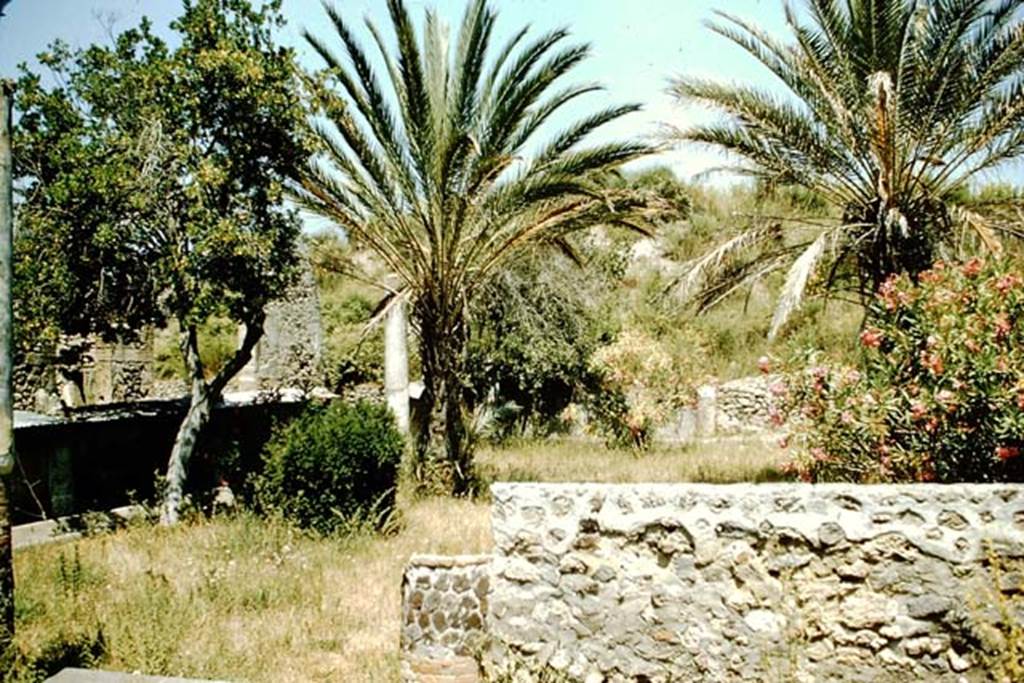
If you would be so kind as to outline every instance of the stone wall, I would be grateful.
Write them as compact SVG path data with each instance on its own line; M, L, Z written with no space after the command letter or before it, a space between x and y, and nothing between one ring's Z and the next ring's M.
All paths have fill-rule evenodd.
M296 387L309 390L322 385L322 328L318 290L314 274L308 260L302 259L298 279L281 298L267 304L263 335L253 351L252 358L232 381L232 388L242 391L279 389L286 387ZM244 326L239 331L239 341L244 335Z
M659 425L655 433L655 439L663 443L687 443L699 438L729 435L766 433L777 429L779 425L772 423L777 399L771 388L782 379L775 375L762 375L741 378L717 384L707 384L697 387L695 405L681 408L667 424Z
M766 375L741 378L721 383L717 388L715 412L716 413L715 428L716 433L758 432L772 429L771 419L774 402L771 386L774 382L779 381L778 377Z
M533 671L552 670L581 681L828 681L983 680L975 650L980 623L1000 619L994 600L999 591L1020 591L1020 574L993 571L992 559L1013 566L1024 556L1024 487L1007 485L956 485L864 486L783 484L761 485L687 485L496 484L492 488L495 550L489 569L489 611L485 616L488 659L495 666L512 661ZM424 620L425 598L415 605L406 590L405 622ZM403 631L404 651L431 654L417 644L415 631Z
M420 555L412 558L403 578L402 599L403 606L401 640L402 660L402 680L423 683L472 683L479 680L476 655L481 651L489 607L490 579L490 556L441 557Z

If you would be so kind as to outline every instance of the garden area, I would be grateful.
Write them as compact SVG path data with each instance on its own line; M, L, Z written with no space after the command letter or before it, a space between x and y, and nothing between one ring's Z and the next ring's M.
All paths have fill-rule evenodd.
M53 544L17 552L14 566L22 586L17 601L18 642L25 654L12 681L35 681L68 665L100 666L110 670L172 673L186 677L260 681L397 681L401 575L412 554L464 554L486 552L492 545L487 497L471 499L432 498L403 502L382 535L371 527L328 536L309 534L282 520L270 521L247 511L228 516L198 517L169 530L146 523L69 544ZM754 480L778 462L759 442L697 451L657 451L640 460L588 444L559 443L483 451L479 455L481 468L506 480L706 481L725 482Z
M300 8L288 0L183 0L171 14L124 27L107 18L104 39L68 43L58 34L20 58L17 80L0 82L0 264L13 315L0 318L0 424L0 680L39 683L69 667L226 681L527 681L1024 680L1024 5L1010 0L810 0L735 17L702 2L671 10L702 26L699 39L744 57L710 74L691 61L658 65L655 95L646 70L624 76L602 58L601 35L618 62L636 57L608 34L635 10L609 7L560 27L486 0L420 4L388 0L360 15L339 3ZM23 0L0 0L0 40L33 19ZM54 536L18 544L30 521ZM590 80L592 61L609 74L609 88Z

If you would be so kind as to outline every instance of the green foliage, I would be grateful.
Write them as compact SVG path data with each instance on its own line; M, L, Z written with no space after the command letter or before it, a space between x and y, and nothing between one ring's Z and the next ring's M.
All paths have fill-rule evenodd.
M298 132L303 113L293 86L295 70L292 52L275 46L271 33L281 22L277 0L255 8L246 0L184 0L182 16L171 24L181 41L174 49L155 36L147 22L116 37L112 47L96 46L75 53L58 43L40 60L57 75L56 85L48 89L24 68L18 91L19 124L15 141L19 234L16 311L25 334L94 332L115 336L161 320L167 311L186 330L215 315L246 324L258 320L265 304L291 280L299 227L293 212L282 205L283 180L307 157Z
M380 325L371 325L381 291L366 284L369 276L360 272L351 245L332 233L320 233L309 238L310 253L319 293L324 360L330 386L340 392L348 385L383 381L383 330Z
M870 311L869 324L859 336L865 351L859 368L818 366L796 374L786 390L800 453L793 467L802 478L814 481L892 482L909 481L1020 481L1024 476L1024 356L1024 284L1016 264L1002 259L986 263L975 258L960 266L940 262L920 275L916 286L907 276L893 277L884 284Z
M278 513L300 526L327 534L346 528L346 524L368 515L379 515L378 520L383 523L394 507L398 470L403 448L403 441L386 406L364 402L353 404L335 401L323 406L311 406L300 416L276 432L264 451L264 470L256 481L257 501L263 510Z
M787 10L793 40L784 43L751 23L721 11L711 29L751 54L787 87L791 96L782 98L764 89L686 77L675 80L673 90L679 100L707 104L725 116L682 132L683 140L711 145L740 159L735 171L755 178L764 187L799 186L832 209L829 222L778 221L766 215L736 241L723 242L707 262L695 263L695 275L716 285L756 282L769 272L789 269L770 331L775 336L799 304L814 274L821 273L828 289L854 291L865 303L891 273L921 273L943 249L956 255L967 244L999 252L998 221L981 205L959 203L973 177L1024 154L1024 107L1024 32L1018 3L1004 0L962 0L922 3L899 0L809 0L804 15ZM724 253L748 250L743 269L714 273ZM802 232L798 239L779 240L782 230Z
M473 306L473 332L468 349L467 371L472 391L478 402L487 401L499 408L495 417L499 427L497 436L505 438L525 433L544 434L559 430L559 414L588 386L590 356L609 333L608 320L599 318L596 302L605 294L597 291L600 286L611 284L598 267L584 269L563 259L547 259L543 253L522 259L493 278Z
M198 326L197 332L200 357L206 378L210 379L223 369L234 354L238 345L238 325L229 319L221 317L212 317ZM154 339L154 375L161 380L187 379L187 372L180 348L179 328L176 323L171 322L166 329L158 331Z
M567 30L556 30L532 39L525 28L505 44L491 48L497 14L485 0L471 0L451 41L438 13L429 9L419 31L404 0L387 0L393 42L371 25L375 53L368 57L346 16L327 4L338 51L318 36L305 36L328 67L322 78L308 81L320 111L313 124L322 151L295 189L299 205L336 223L356 245L372 251L410 299L414 327L419 331L426 417L418 426L416 471L446 473L441 485L456 493L467 493L472 481L472 456L465 423L465 367L469 307L491 277L525 248L544 242L564 247L567 234L601 223L623 224L645 204L636 192L607 185L608 172L652 150L640 142L609 142L584 148L580 145L591 132L639 108L636 104L597 109L546 140L541 135L547 121L567 104L600 88L591 84L555 89L589 53L588 45L567 45ZM384 63L385 90L374 70L378 61Z
M592 357L591 369L601 381L588 400L595 419L595 425L614 443L641 448L649 446L653 428L670 420L678 409L693 402L696 385L707 376L707 346L699 333L691 326L666 324L640 326L633 323L624 328L612 342L598 349Z

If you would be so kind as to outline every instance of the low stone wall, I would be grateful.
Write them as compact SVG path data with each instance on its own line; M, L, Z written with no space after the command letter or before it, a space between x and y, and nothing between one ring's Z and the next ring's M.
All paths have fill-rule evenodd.
M496 484L492 487L495 552L490 564L477 559L475 581L488 577L489 594L478 594L484 625L488 662L497 667L511 663L534 672L552 669L578 681L833 681L983 680L974 652L980 622L1000 620L994 596L1021 590L1021 576L1011 571L995 572L991 560L1013 566L1024 554L1024 486L960 485L861 486L784 484L762 485L687 485ZM456 651L429 649L430 637L408 627L434 619L426 595L414 600L410 590L436 588L434 578L414 564L406 578L403 651L429 657ZM442 680L419 677L406 665L406 680Z
M402 655L402 680L423 683L473 683L479 680L477 657L482 650L489 606L490 584L490 556L462 556L452 557L419 555L412 558L403 578L401 647Z
M773 428L771 421L775 397L771 390L772 383L780 381L779 377L768 375L762 375L732 380L718 385L716 394L716 433L736 433L765 431Z

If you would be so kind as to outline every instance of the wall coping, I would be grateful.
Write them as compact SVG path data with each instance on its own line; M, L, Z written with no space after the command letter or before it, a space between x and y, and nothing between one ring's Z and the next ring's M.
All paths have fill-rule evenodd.
M429 554L413 554L408 561L408 566L413 567L444 568L451 568L473 566L485 564L489 563L493 556L489 554L473 555L457 555L453 556Z

